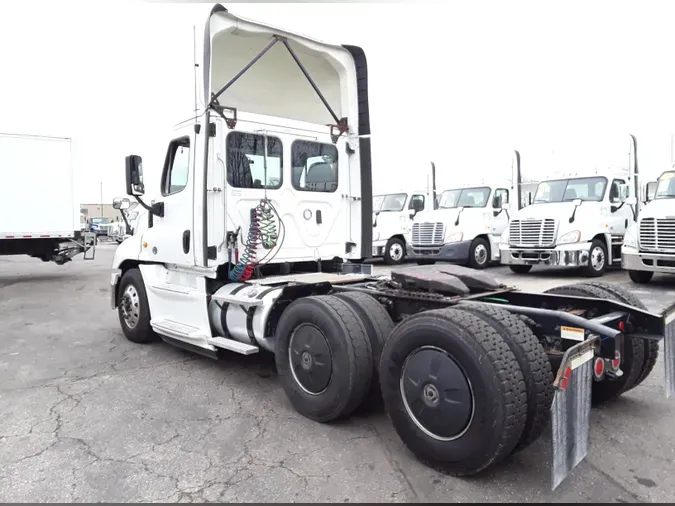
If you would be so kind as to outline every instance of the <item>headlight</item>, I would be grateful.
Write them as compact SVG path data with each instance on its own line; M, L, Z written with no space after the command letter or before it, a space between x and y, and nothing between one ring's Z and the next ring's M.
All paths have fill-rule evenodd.
M447 235L446 234L445 243L453 243L461 241L463 237L463 233L460 231L456 231L458 232L453 232Z
M566 244L578 242L580 238L580 231L576 230L575 231L571 231L564 234L558 239L557 243L560 244Z
M623 241L623 246L637 249L637 241L635 236L631 233L627 231L624 236Z

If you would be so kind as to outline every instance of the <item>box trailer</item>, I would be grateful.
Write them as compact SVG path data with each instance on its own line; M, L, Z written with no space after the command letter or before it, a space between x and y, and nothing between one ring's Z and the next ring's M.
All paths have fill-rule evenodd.
M27 255L60 264L66 263L76 254L85 253L85 258L93 258L94 252L93 237L81 229L79 206L75 200L70 138L66 138L19 134L0 133L0 171L3 183L0 187L0 255Z

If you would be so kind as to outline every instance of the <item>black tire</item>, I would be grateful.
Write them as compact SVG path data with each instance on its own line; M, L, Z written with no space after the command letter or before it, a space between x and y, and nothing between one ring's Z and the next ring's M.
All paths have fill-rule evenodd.
M458 309L469 312L479 317L498 332L507 344L513 353L523 374L526 387L527 403L527 417L525 427L518 443L512 452L517 452L527 447L541 435L550 419L550 411L554 392L553 385L553 375L547 354L537 338L529 327L515 315L503 309L485 304L459 304Z
M158 339L150 324L151 318L147 296L141 272L138 268L133 268L124 273L119 283L117 292L118 308L118 316L122 330L126 338L131 342L143 344L152 342Z
M384 262L389 265L396 265L400 264L404 261L405 257L406 249L405 243L401 238L393 237L388 241L384 251ZM396 252L400 251L400 255L392 255L392 249L397 248Z
M457 476L474 475L503 460L513 450L521 436L527 417L526 390L523 374L513 353L502 337L483 320L467 312L452 308L417 313L398 324L385 344L379 366L380 382L386 410L397 433L407 447L423 462L434 469ZM417 395L425 394L427 403L445 407L448 411L440 413L434 408L427 409L432 429L446 432L443 440L422 428L408 410L404 389L417 387ZM414 363L426 359L429 369L420 367L416 375L421 381L401 381L408 365L412 368ZM439 403L438 388L430 385L443 380L441 391L455 393L455 402ZM433 380L422 385L423 378ZM423 401L417 398L414 407Z
M633 294L619 286L601 282L596 281L584 283L603 290L609 294L607 298L631 305L640 309L647 310L647 307ZM659 342L651 340L643 339L644 351L644 360L641 372L637 380L631 389L639 385L650 375L654 368L658 359L659 353Z
M529 273L532 268L532 265L509 265L510 270L515 273L518 274L525 274Z
M628 270L629 276L632 281L637 284L645 284L649 283L652 279L654 273L650 271L646 271Z
M590 246L588 264L582 268L583 275L587 277L601 277L606 271L608 264L608 258L607 247L604 241L599 239L594 239ZM602 262L601 267L593 267L593 256L597 254L602 256Z
M415 262L419 265L433 265L437 262L435 260L421 259L422 260L418 260Z
M469 250L468 267L476 269L484 269L489 266L491 256L489 243L484 238L478 237L473 240L470 246Z
M593 380L592 389L592 401L594 405L599 405L618 397L635 386L642 371L645 358L644 353L644 345L638 340L625 340L621 362L622 376L612 379L607 378L599 382ZM564 285L547 290L546 293L607 299L608 293L595 286L580 284Z
M378 366L383 346L395 326L391 317L383 305L372 296L362 292L342 292L335 295L339 299L344 300L358 315L366 330L367 336L370 342L373 360L373 376L370 389L364 401L361 405L365 408L371 408L381 403L381 395L378 377Z
M370 388L373 370L372 350L364 325L356 312L343 300L331 295L306 297L293 301L281 315L276 331L275 358L278 373L285 392L294 408L305 417L323 423L349 416L364 399ZM330 364L327 368L315 368L312 375L298 363L296 370L302 374L305 380L311 377L317 382L312 393L308 385L302 386L291 368L291 344L297 349L308 349L313 343L315 351L310 351L309 355L294 353L294 359L305 359L308 369L314 366L317 357L329 356L321 365ZM294 336L307 343L293 343Z

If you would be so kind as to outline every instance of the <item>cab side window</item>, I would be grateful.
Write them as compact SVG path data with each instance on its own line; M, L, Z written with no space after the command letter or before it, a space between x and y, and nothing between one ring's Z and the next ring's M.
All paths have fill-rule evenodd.
M291 150L292 172L292 184L295 189L303 191L320 192L335 192L338 187L338 150L333 144L327 144L311 141L296 140L292 143Z
M163 171L161 192L163 196L171 195L180 192L187 186L189 173L190 155L190 141L189 137L183 137L171 141L168 148Z
M261 135L234 131L228 134L226 143L227 147L227 181L230 186L237 188L256 188L277 189L281 187L283 180L283 149L281 139L270 136L265 137ZM265 154L265 145L268 150Z

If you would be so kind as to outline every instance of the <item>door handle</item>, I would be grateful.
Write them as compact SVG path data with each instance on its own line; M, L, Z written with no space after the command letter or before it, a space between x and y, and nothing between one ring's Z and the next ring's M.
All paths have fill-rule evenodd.
M182 237L182 241L183 251L185 254L189 253L190 249L190 230L185 230L183 233Z
M322 222L322 215L321 210L316 210L315 217L316 215L316 222L317 224L321 224Z

